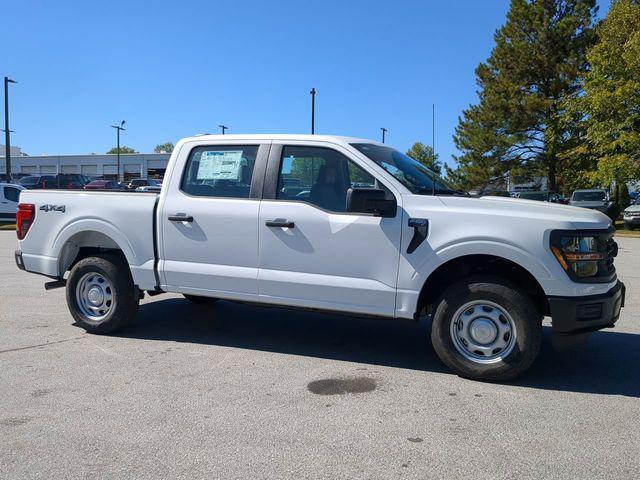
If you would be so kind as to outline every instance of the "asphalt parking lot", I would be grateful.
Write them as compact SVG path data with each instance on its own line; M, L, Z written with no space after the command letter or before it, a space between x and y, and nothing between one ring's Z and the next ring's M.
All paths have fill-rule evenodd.
M507 385L477 383L453 376L439 362L427 340L427 324L323 315L221 302L211 307L195 306L180 297L167 295L144 299L135 325L120 336L93 336L74 326L66 307L63 290L43 291L44 278L19 271L14 265L15 233L0 233L0 478L16 478L323 478L365 479L386 478L639 478L640 469L640 239L619 238L618 273L627 286L627 305L616 328L594 334L583 352L558 354L551 349L548 329L540 358L524 378Z

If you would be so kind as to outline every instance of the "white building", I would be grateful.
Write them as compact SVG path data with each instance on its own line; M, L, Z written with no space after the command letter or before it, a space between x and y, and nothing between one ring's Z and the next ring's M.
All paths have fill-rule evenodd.
M12 173L38 175L64 173L75 173L95 177L104 177L108 179L116 179L117 156L116 154L59 155L27 156L12 146L11 167ZM126 181L131 178L158 178L164 176L170 154L120 154L120 171ZM0 146L0 173L5 173L4 147Z

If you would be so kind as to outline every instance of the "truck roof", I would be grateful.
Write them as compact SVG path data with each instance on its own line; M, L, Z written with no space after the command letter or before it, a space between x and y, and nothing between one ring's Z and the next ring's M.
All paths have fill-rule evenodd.
M182 139L186 141L193 140L218 140L223 139L228 141L241 140L282 140L286 141L299 140L317 141L339 143L369 143L383 145L379 142L369 139L354 137L334 135L304 134L215 134L200 134Z

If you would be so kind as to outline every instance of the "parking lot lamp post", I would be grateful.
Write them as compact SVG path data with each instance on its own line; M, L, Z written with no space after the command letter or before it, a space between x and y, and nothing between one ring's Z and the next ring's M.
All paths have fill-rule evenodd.
M384 145L385 141L385 135L388 130L386 128L382 127L381 126L382 138L382 142Z
M11 131L9 127L9 108L8 91L8 87L9 83L17 83L17 82L5 76L4 79L4 96L5 118L5 154L6 176L6 181L9 182L11 181L11 167L10 144L10 135Z
M228 127L224 125L218 125L219 128L221 128L221 134L224 135L226 130L228 129Z
M117 130L117 176L116 181L122 181L122 179L120 175L120 131L124 131L123 125L125 124L125 121L123 120L120 125L112 125L111 127Z

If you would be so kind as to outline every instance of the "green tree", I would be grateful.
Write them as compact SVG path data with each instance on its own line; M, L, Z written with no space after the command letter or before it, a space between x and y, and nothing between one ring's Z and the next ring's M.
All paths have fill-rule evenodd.
M172 153L172 152L174 148L174 144L171 142L167 142L165 143L156 145L154 148L154 153Z
M127 146L121 146L119 150L120 150L120 154L129 154L140 153L138 152L132 148ZM106 153L109 154L116 154L118 153L118 149L117 147L113 147Z
M442 164L438 159L438 155L434 153L433 148L420 142L415 142L406 153L406 155L412 158L433 171L438 174L441 174L442 170Z
M486 106L486 102L481 101L478 105L470 106L459 120L454 137L455 145L463 154L454 158L457 164L455 169L446 166L447 177L457 188L467 191L474 189L483 191L491 184L503 184L506 176L515 163L505 159L508 143L504 136L498 135L498 123L495 117L495 112L489 111Z
M614 0L606 18L599 26L597 30L599 42L588 51L588 58L591 68L585 78L584 96L577 101L578 106L584 113L584 121L589 144L597 158L597 177L606 187L615 181L619 184L626 180L640 178L640 2L632 0Z
M494 35L495 45L490 57L475 70L479 89L479 103L464 111L454 139L463 153L458 159L460 175L489 168L484 174L485 179L503 175L509 170L521 168L531 171L543 172L547 176L549 190L556 190L562 177L562 153L575 147L576 139L565 114L568 99L579 96L581 92L581 81L587 69L586 50L595 40L592 24L597 10L594 0L512 0L505 24Z

